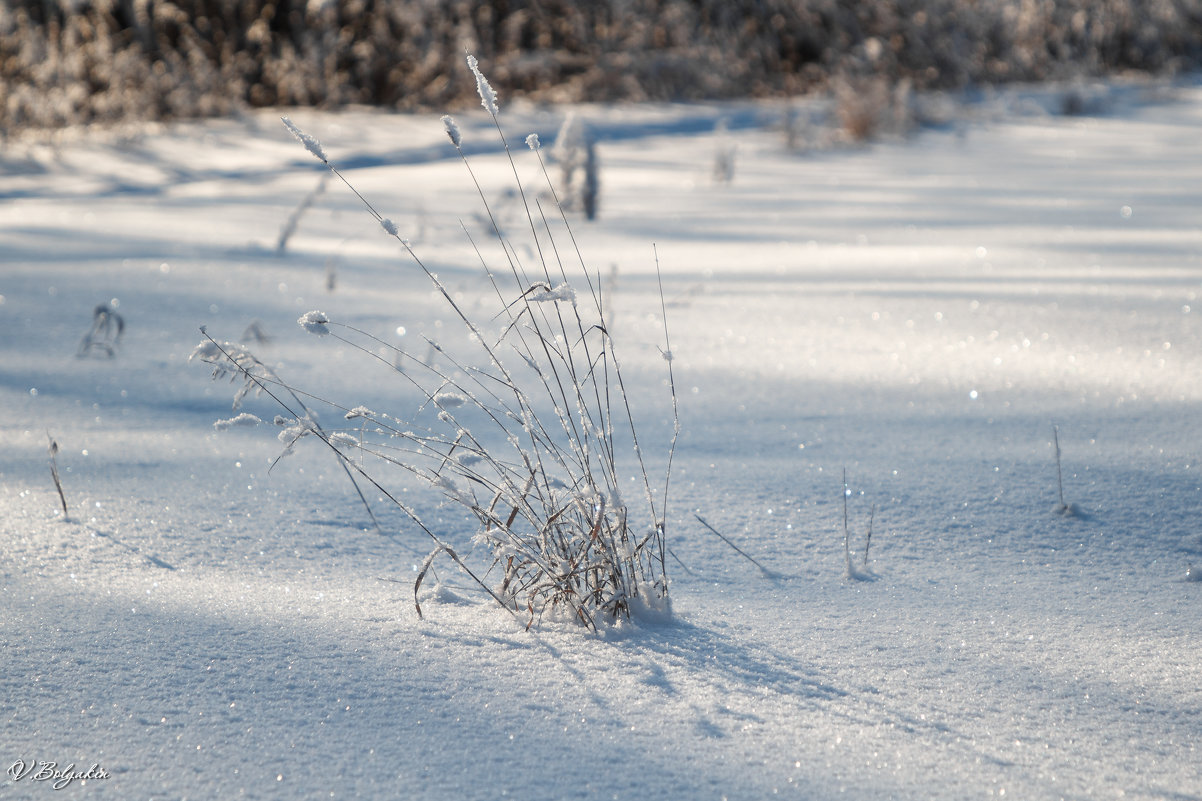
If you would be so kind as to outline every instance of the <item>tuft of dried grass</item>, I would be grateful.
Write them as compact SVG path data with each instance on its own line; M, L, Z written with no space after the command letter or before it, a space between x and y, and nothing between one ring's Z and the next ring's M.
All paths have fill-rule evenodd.
M527 140L556 204L569 247L561 247L541 205L530 205L497 115L497 97L472 58L482 104L492 118L511 167L537 261L527 268L501 230L461 148L462 135L452 119L444 118L447 134L463 159L504 255L504 265L485 269L495 301L491 313L467 313L399 231L343 175L316 141L289 123L289 130L347 187L429 281L472 344L466 354L423 336L429 350L423 357L314 310L297 321L309 333L331 337L380 362L416 394L417 407L404 417L329 402L353 428L330 432L315 425L294 390L236 348L226 351L210 339L197 350L202 359L243 378L242 397L252 388L267 393L288 411L286 448L305 437L320 439L353 472L399 508L434 543L414 582L414 605L421 616L419 590L434 561L444 555L502 606L524 619L528 628L547 614L567 616L589 628L635 616L641 609L669 610L665 516L678 423L670 341L665 321L663 352L667 367L674 425L661 487L653 488L602 296L600 280L584 263L534 137ZM478 572L424 521L419 511L383 486L390 470L418 479L477 521L472 550L483 549L489 567ZM621 485L632 469L641 477L640 502L625 498ZM667 316L660 284L661 311Z

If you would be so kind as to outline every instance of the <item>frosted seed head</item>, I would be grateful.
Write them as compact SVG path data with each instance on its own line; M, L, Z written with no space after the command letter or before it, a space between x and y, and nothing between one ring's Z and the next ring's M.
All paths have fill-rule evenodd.
M327 325L329 321L327 316L322 312L314 310L306 313L297 320L298 324L310 333L318 335L327 335L329 332Z
M537 152L541 147L540 139L536 133L531 133L526 137L525 142L530 149Z
M458 149L461 145L461 133L453 117L449 115L444 115L441 119L447 134L454 146Z
M388 218L384 218L380 220L382 228L391 236L398 236L398 230L396 225Z
M328 160L321 145L316 138L304 132L287 117L281 117L283 123L297 140L301 142L310 153L324 163L328 164Z
M476 79L478 93L481 99L481 103L484 109L494 116L498 115L497 96L487 80L480 70L477 60L474 55L467 55L467 63Z

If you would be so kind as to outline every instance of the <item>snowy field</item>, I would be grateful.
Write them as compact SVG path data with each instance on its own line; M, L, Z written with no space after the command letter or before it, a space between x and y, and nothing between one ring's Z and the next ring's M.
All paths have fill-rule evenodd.
M1185 580L1190 562L1202 568L1202 299L1202 89L1184 88L1167 97L1120 90L1094 117L1045 116L1019 96L983 101L961 112L965 122L870 146L787 151L776 106L580 108L601 134L601 218L573 223L585 260L601 276L653 473L662 472L671 430L655 259L662 268L682 426L667 514L674 615L596 633L549 619L531 633L445 563L422 589L424 620L414 613L411 582L429 544L396 509L373 499L381 536L330 454L307 442L267 473L281 446L270 426L216 432L236 389L187 357L207 331L248 345L293 385L340 402L406 414L398 377L365 356L303 331L294 320L314 308L392 342L464 336L423 277L342 185L327 184L277 257L280 230L323 173L272 114L9 147L0 154L0 726L1 798L191 798L620 799L1202 799L1202 583ZM482 269L463 229L495 260L471 181L434 116L293 114L469 308L491 315ZM483 116L460 119L474 169L519 252L525 247L509 169ZM537 164L519 142L531 130L552 142L560 115L504 103L501 116L525 182L538 189ZM108 304L126 323L114 357L75 355L97 305ZM406 489L441 535L468 551L471 527L416 486ZM847 576L841 486L845 469L856 562L875 507L866 581ZM60 790L21 772L41 762L106 774ZM715 152L736 145L733 182L713 180ZM1059 515L1053 428L1057 425L1069 515ZM768 576L702 527L697 514L771 571ZM64 520L50 470L50 435L70 516ZM262 397L243 407L269 421L277 410Z

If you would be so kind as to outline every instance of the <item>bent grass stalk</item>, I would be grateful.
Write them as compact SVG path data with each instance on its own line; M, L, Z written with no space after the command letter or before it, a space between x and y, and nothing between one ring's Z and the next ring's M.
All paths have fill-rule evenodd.
M766 578L778 578L779 574L766 567L748 554L732 541L720 532L699 515L694 513L694 517L708 530L719 538L737 553L757 567Z

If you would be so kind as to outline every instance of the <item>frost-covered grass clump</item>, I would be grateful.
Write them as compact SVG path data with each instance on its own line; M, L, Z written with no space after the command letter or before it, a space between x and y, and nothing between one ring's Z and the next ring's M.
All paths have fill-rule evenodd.
M357 485L366 481L397 506L434 543L413 587L419 616L418 591L433 561L444 555L502 605L531 625L548 613L560 613L590 628L628 618L642 610L668 611L665 514L676 429L672 436L661 486L653 489L603 304L598 276L590 273L575 244L566 215L559 214L569 246L558 244L540 206L536 213L527 202L517 168L497 118L497 97L474 60L468 57L482 100L504 145L525 210L535 264L522 264L513 245L498 232L504 264L486 268L495 308L468 314L388 218L352 187L316 140L285 119L291 133L361 199L366 209L424 273L471 343L463 350L425 336L421 356L392 345L359 328L312 310L297 321L307 332L344 342L382 363L411 390L417 406L404 414L379 412L351 402L320 401L338 409L347 428L327 431L300 399L314 396L294 390L241 349L206 340L195 356L245 380L239 398L252 388L271 395L286 413L277 419L287 450L304 437L315 437L334 451ZM422 513L391 488L404 475L418 478L476 521L472 552L461 554L423 520ZM620 476L640 475L639 498L626 498ZM526 141L553 194L536 136ZM450 117L443 120L452 143L459 150L463 135ZM671 344L665 328L663 351L672 388ZM472 568L477 550L484 551L486 568ZM241 417L222 422L224 427L253 422Z

